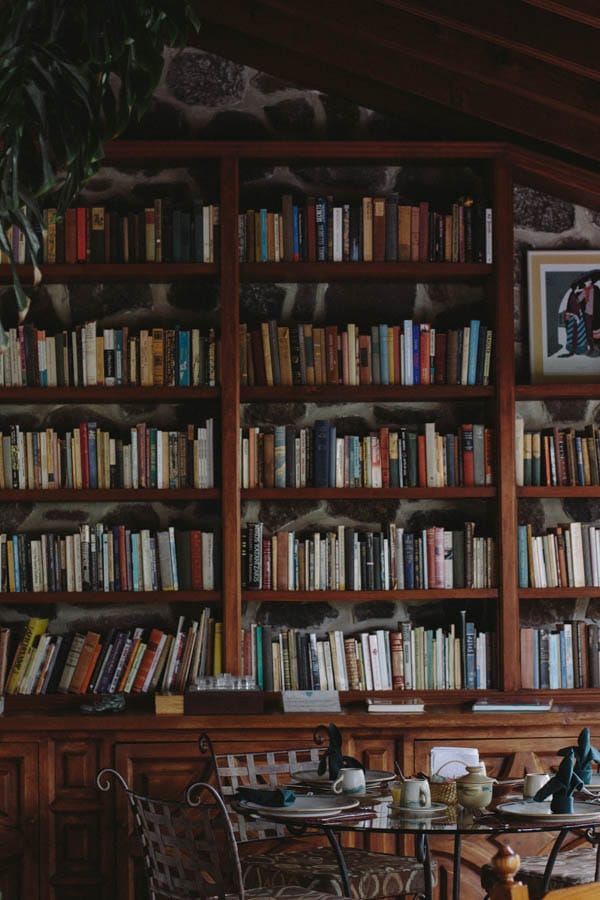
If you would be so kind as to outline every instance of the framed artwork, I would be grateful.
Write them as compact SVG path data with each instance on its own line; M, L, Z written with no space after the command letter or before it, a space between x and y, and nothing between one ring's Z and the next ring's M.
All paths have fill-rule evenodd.
M528 282L529 338L531 383L568 381L600 381L600 251L566 251L548 250L528 252Z

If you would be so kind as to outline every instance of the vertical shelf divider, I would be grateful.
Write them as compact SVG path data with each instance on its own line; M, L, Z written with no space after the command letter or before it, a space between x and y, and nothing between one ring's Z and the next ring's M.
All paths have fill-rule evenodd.
M519 607L517 573L516 531L517 509L515 471L515 385L513 255L513 182L511 169L503 155L494 161L494 253L496 316L496 347L495 364L497 451L497 513L498 527L497 542L499 605L498 612L498 659L499 663L498 686L503 691L517 691L520 686L519 627Z
M220 259L221 347L221 482L223 655L224 671L239 675L241 663L241 600L240 533L241 525L239 456L238 451L240 420L239 363L239 271L238 228L239 164L237 156L225 156L221 158L220 179L221 248Z

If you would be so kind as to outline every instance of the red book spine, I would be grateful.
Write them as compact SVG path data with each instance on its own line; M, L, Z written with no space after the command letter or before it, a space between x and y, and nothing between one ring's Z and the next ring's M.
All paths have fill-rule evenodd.
M430 384L430 326L423 323L420 327L420 384Z
M427 581L429 589L436 588L439 586L436 582L435 548L435 531L434 527L426 528L427 565Z
M198 530L192 530L190 533L190 555L191 577L191 587L193 591L202 590L203 581L202 572L202 532Z
M89 455L88 432L87 423L80 423L79 429L80 435L80 450L81 458L82 484L83 488L90 488L89 471Z
M76 262L85 262L87 257L87 211L85 207L76 207Z
M77 262L77 214L76 209L69 207L65 213L65 262L69 264L73 264Z
M389 428L384 427L379 430L380 455L381 461L382 483L382 487L385 488L390 486L390 471L389 448Z
M472 424L465 424L461 426L462 459L463 473L463 486L474 486L475 481L474 477L473 432Z
M445 384L446 380L446 358L447 334L436 331L435 338L435 384Z

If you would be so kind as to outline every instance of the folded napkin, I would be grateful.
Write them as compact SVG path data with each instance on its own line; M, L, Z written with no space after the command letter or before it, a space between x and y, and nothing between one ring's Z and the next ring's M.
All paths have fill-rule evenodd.
M329 745L320 758L318 768L318 774L322 775L328 770L329 776L331 780L335 780L341 768L356 768L364 770L364 766L356 759L349 756L345 756L342 752L342 738L341 733L335 724L332 723L326 728L320 725L317 731L326 730L329 738Z
M580 790L583 785L583 781L575 771L575 754L573 748L565 748L567 752L562 761L556 774L536 792L533 799L538 802L552 796L550 808L553 813L569 814L573 812L573 793Z
M235 795L235 799L244 802L250 802L267 807L278 807L291 806L295 801L296 797L295 793L291 790L283 788L275 788L271 789L258 787L240 786Z
M592 780L592 763L600 763L600 751L591 745L590 736L590 728L584 727L578 737L578 742L576 746L563 748L558 751L558 755L562 756L566 756L572 751L574 755L575 765L574 770L577 775L583 780L584 784L590 784Z

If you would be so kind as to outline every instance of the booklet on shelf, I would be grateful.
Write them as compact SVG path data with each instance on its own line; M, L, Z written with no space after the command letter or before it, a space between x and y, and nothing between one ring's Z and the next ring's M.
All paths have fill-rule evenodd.
M374 698L367 698L367 711L371 713L417 713L424 712L425 706L424 702L417 699L405 702Z
M485 701L487 700L475 701L472 705L472 712L538 712L549 711L553 704L553 699L546 700L521 701Z

